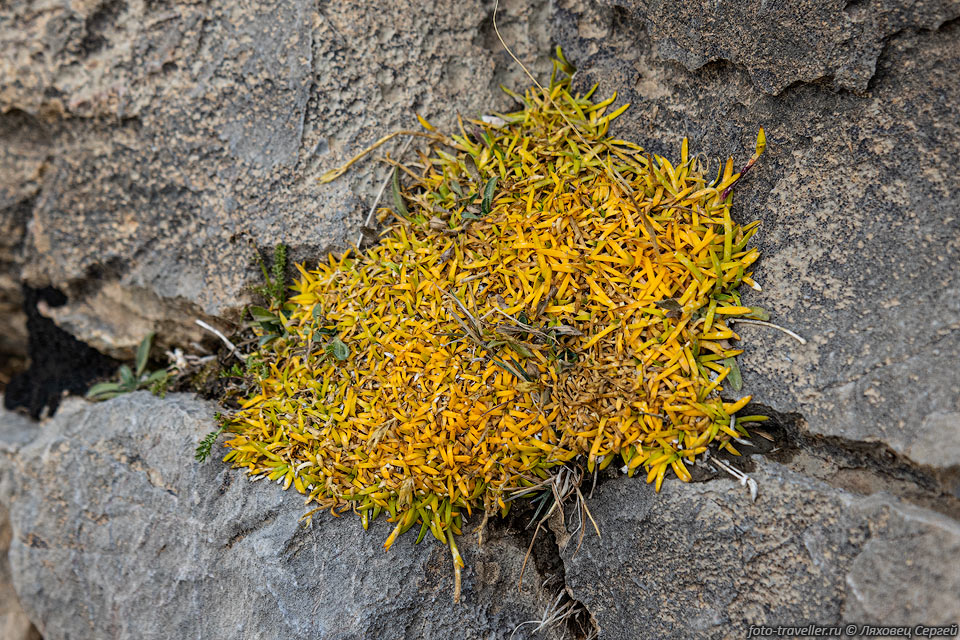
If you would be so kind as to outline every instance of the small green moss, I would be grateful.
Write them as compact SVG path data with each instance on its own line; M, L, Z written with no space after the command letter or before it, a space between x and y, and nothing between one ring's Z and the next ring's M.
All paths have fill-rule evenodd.
M281 307L286 300L286 292L287 246L279 242L274 248L271 266L267 265L258 250L254 256L263 276L264 284L253 288L253 291L268 300L271 307Z

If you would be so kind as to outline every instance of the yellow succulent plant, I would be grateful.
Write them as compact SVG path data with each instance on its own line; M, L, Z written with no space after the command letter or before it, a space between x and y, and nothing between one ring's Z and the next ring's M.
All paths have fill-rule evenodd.
M759 223L741 226L732 220L730 187L740 178L729 159L712 178L684 140L676 164L608 134L609 124L629 106L614 107L616 96L593 102L595 87L583 95L571 94L571 66L559 55L549 87L515 95L523 110L459 123L459 133L445 136L421 118L432 147L413 162L395 165L393 207L380 212L393 217L376 246L330 258L313 269L298 264L300 276L285 307L270 309L283 321L285 334L259 348L265 366L255 391L229 419L228 463L300 491L318 509L357 512L365 524L383 513L396 525L385 545L416 526L421 540L428 532L452 549L458 581L462 562L455 541L473 510L506 511L511 493L540 484L560 465L582 465L589 473L620 460L630 476L641 471L658 492L668 472L690 481L689 464L711 447L737 452L731 441L747 435L741 423L730 419L750 398L725 403L720 397L739 353L729 319L761 312L741 304L736 288L742 283L753 286L751 268L759 252L747 245ZM761 130L751 166L766 144Z

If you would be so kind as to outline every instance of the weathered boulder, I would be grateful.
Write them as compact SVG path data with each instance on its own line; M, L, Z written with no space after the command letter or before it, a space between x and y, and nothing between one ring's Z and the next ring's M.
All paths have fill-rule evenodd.
M357 517L318 515L308 530L298 520L305 510L301 496L266 482L253 483L215 459L200 465L193 460L194 446L213 424L214 404L175 394L162 400L140 392L96 405L69 399L25 446L23 432L4 429L6 456L0 454L0 481L14 533L9 552L14 584L26 610L45 638L283 638L505 638L522 622L538 619L564 586L558 568L530 561L521 590L516 589L527 542L493 524L479 549L474 535L463 535L461 549L466 562L461 605L453 605L453 567L448 548L428 539L418 546L406 535L386 554L381 547L392 527L381 519L364 532ZM563 626L536 637L568 637ZM527 624L514 637L529 637L533 626Z
M11 543L12 531L6 507L1 504L5 501L0 497L0 638L7 640L39 640L40 636L23 610L13 584L11 571L7 555ZM13 456L19 448L35 437L38 428L27 417L3 411L0 415L0 496L7 495L10 476L8 472Z
M9 563L7 557L12 532L5 508L0 507L0 636L6 640L40 640L40 636L21 607L13 585Z
M748 492L730 478L692 486L670 481L658 495L640 480L621 477L601 484L587 504L603 535L599 540L589 529L578 552L576 538L558 526L558 539L571 538L563 549L567 585L573 596L585 605L599 625L601 639L746 637L751 625L805 624L948 625L960 623L960 564L946 560L960 555L960 523L948 517L878 494L863 498L796 474L775 463L764 463L752 477L760 484L759 498L751 503Z
M385 171L366 161L332 185L317 186L315 178L387 132L411 125L414 110L446 126L458 110L466 115L508 106L496 84L527 84L491 30L489 7L479 2L457 3L426 12L406 7L337 3L319 8L303 2L217 7L101 1L37 7L15 2L0 15L0 44L13 53L0 59L0 133L12 143L0 158L2 193L0 216L18 248L8 260L0 239L0 266L6 263L8 299L19 280L58 286L69 295L68 305L46 310L60 326L103 350L122 353L154 328L162 342L187 345L200 336L196 316L234 317L255 275L246 238L263 247L287 240L296 259L315 259L352 243ZM956 2L750 3L711 8L695 3L675 11L653 1L504 3L501 33L537 73L555 40L580 65L579 86L595 83L633 103L614 131L660 153L674 156L684 135L705 157L748 156L756 128L765 126L770 145L758 168L736 191L736 214L764 221L757 241L764 255L756 273L765 291L746 296L810 340L805 347L765 328L743 326L745 390L772 408L801 414L810 433L881 444L937 471L960 469L960 370L950 365L960 343L960 166L960 111L958 6Z
M20 273L23 265L23 245L25 240L27 223L39 192L44 159L48 150L43 129L29 116L23 112L16 111L9 113L0 113L0 382L5 383L4 359L8 362L25 357L27 340L26 317L22 310Z
M825 79L840 88L862 92L867 90L887 37L909 28L935 29L960 15L960 7L953 0L930 0L923 2L906 2L899 0L795 0L788 2L768 2L764 0L724 3L705 0L678 5L660 0L602 0L606 4L622 8L632 17L643 22L660 58L677 61L692 71L714 61L727 61L747 70L755 86L765 93L776 94L794 83Z
M728 480L690 486L668 483L658 497L640 482L616 478L601 484L589 505L605 536L565 545L561 558L535 553L521 592L514 588L529 538L495 524L483 549L465 535L464 604L451 607L451 561L440 545L403 540L387 555L379 548L390 527L382 521L363 534L355 518L319 518L308 532L298 529L299 498L211 463L195 465L191 448L210 427L213 405L177 395L161 401L140 393L94 407L72 400L36 433L0 417L0 497L10 508L12 577L28 615L51 637L500 637L539 617L564 583L598 621L603 638L721 636L764 621L957 622L957 521L892 496L855 494L887 487L936 511L956 514L960 486L960 194L960 5L947 1L689 3L680 8L646 0L505 2L500 31L525 62L542 75L552 42L580 66L575 82L633 103L613 132L672 158L684 136L707 159L750 156L757 127L764 125L770 146L754 172L735 189L735 216L762 220L756 278L764 290L743 296L809 340L804 346L769 328L742 325L744 394L795 419L803 434L827 447L891 449L907 471L892 480L818 473L816 455L784 467L759 461L760 500L753 505ZM199 337L193 319L234 320L253 278L248 240L262 248L287 241L295 259L314 259L352 244L385 171L367 160L332 185L318 187L315 179L385 133L412 125L415 110L438 124L509 105L495 86L528 84L501 49L490 25L490 5L475 1L432 7L304 2L202 4L100 0L39 4L18 0L0 10L0 354L23 352L20 282L59 287L69 296L68 305L44 309L62 328L108 352L122 353L154 329L165 342L187 345ZM939 486L904 487L920 477L937 477Z
M186 344L202 335L192 320L209 316L233 317L249 298L247 287L258 280L250 242L262 248L286 241L299 259L322 257L328 251L351 247L387 169L368 160L336 183L320 188L315 179L385 134L401 128L417 128L414 110L446 126L454 123L457 109L467 117L509 104L497 85L521 77L489 32L490 8L478 0L437 5L427 12L414 3L310 2L305 0L208 4L97 0L92 2L6 3L0 17L0 119L13 126L22 119L47 142L39 194L31 203L22 265L10 277L38 286L55 285L70 297L68 305L50 311L61 326L97 348L116 354L132 348L153 328L164 343ZM551 40L543 15L547 4L510 3L501 16L503 29L543 72ZM7 168L0 154L0 185L19 184L21 172ZM0 230L22 210L5 208L0 190ZM403 142L396 140L379 152L396 151Z
M583 39L571 28L560 36L570 56L580 62L578 81L584 88L598 81L605 90L618 89L622 100L634 104L616 124L615 134L636 140L655 153L676 156L683 136L713 164L732 153L741 164L750 155L758 127L765 127L769 146L757 167L734 192L734 215L742 220L762 220L756 243L762 254L755 276L764 291L745 290L745 302L767 308L775 321L808 338L804 347L778 331L742 324L744 392L779 411L799 413L810 433L882 444L918 463L939 470L960 469L960 370L953 364L960 349L960 172L960 46L960 24L953 20L938 31L904 31L888 40L864 96L836 90L822 84L795 84L774 97L757 91L749 74L730 64L712 64L693 72L659 58L640 20L623 19L600 26L601 38Z
M251 481L216 460L197 465L191 457L197 441L211 426L215 406L180 394L162 400L140 392L95 405L72 399L39 428L7 412L0 421L0 501L8 506L12 533L10 552L13 582L25 610L46 638L277 637L292 638L445 637L498 638L509 636L522 622L541 619L562 589L583 606L600 630L599 639L743 636L751 624L952 624L960 621L960 565L945 560L960 554L960 523L947 516L881 493L863 497L754 456L760 493L755 503L738 483L723 478L700 484L667 483L658 495L639 478L613 477L600 482L587 504L603 535L601 539L588 527L578 552L576 519L569 509L565 527L551 520L560 552L552 551L553 537L542 536L519 592L516 587L530 535L494 519L480 548L470 530L459 543L467 563L462 604L451 605L452 569L446 548L429 539L417 547L405 536L386 554L380 546L391 527L381 520L364 533L356 517L317 516L311 528L301 527L302 499L269 483ZM578 638L569 627L558 625L535 637ZM533 637L534 624L520 627L515 637Z

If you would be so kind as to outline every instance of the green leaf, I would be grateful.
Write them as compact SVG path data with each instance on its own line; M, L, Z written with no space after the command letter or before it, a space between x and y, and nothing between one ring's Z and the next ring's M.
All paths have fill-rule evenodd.
M133 390L136 389L137 383L137 379L129 366L124 364L119 367L119 372L122 388L129 390Z
M527 378L526 373L521 373L516 370L505 362L495 357L491 356L491 360L498 366L511 375L515 377L519 380L526 380Z
M275 314L264 308L256 306L250 306L249 310L254 320L258 323L262 323L281 322L280 318Z
M168 373L165 369L161 369L150 373L144 382L144 384L148 385L156 382L164 380L168 377Z
M150 332L141 342L137 351L135 363L137 377L141 376L145 370L152 344L152 341L154 337L154 332Z
M483 191L483 198L481 204L481 217L483 217L490 213L491 209L498 177L494 176L487 181Z
M278 322L269 322L267 323L261 323L261 328L268 334L275 334L279 336L285 333L283 325Z
M506 342L516 353L522 357L527 358L532 358L533 354L521 343L513 340L508 339Z
M121 392L121 387L119 383L115 382L102 382L92 386L86 393L86 397L89 399L106 399L104 394L115 394Z
M769 313L761 307L750 307L751 312L744 317L751 318L763 321L769 321L770 317Z
M313 307L311 314L313 319L317 320L322 317L323 313L322 306L317 302Z
M272 266L273 280L271 284L274 288L275 292L281 294L276 298L281 301L284 288L284 282L286 273L287 259L287 246L282 243L278 243L274 248L273 262Z
M263 347L271 341L280 337L278 334L266 334L268 335L261 336L258 341L258 346Z
M735 391L740 391L743 385L741 373L738 365L734 357L729 357L721 360L722 365L731 369L726 379L730 383L730 387Z
M348 359L350 352L349 348L339 337L335 337L326 348L328 353L330 353L335 358L340 361L344 361Z
M409 213L400 190L399 173L399 167L395 167L392 180L392 193L394 205L398 213L405 218L409 217Z
M522 365L515 359L511 355L507 358L516 369L519 374L517 377L522 379L528 382L532 382L533 380Z
M203 462L208 458L215 443L220 434L225 430L226 425L222 425L217 431L209 432L199 443L195 451L195 459L199 462Z

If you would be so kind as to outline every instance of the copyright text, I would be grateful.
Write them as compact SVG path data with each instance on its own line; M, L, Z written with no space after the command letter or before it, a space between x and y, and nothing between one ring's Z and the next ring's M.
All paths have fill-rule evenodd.
M960 632L960 625L955 624L947 626L916 625L912 626L891 626L856 624L851 623L844 625L815 625L811 624L794 626L788 625L751 625L748 631L748 638L780 637L788 638L795 637L851 637L874 638L900 637L913 638L956 638Z

